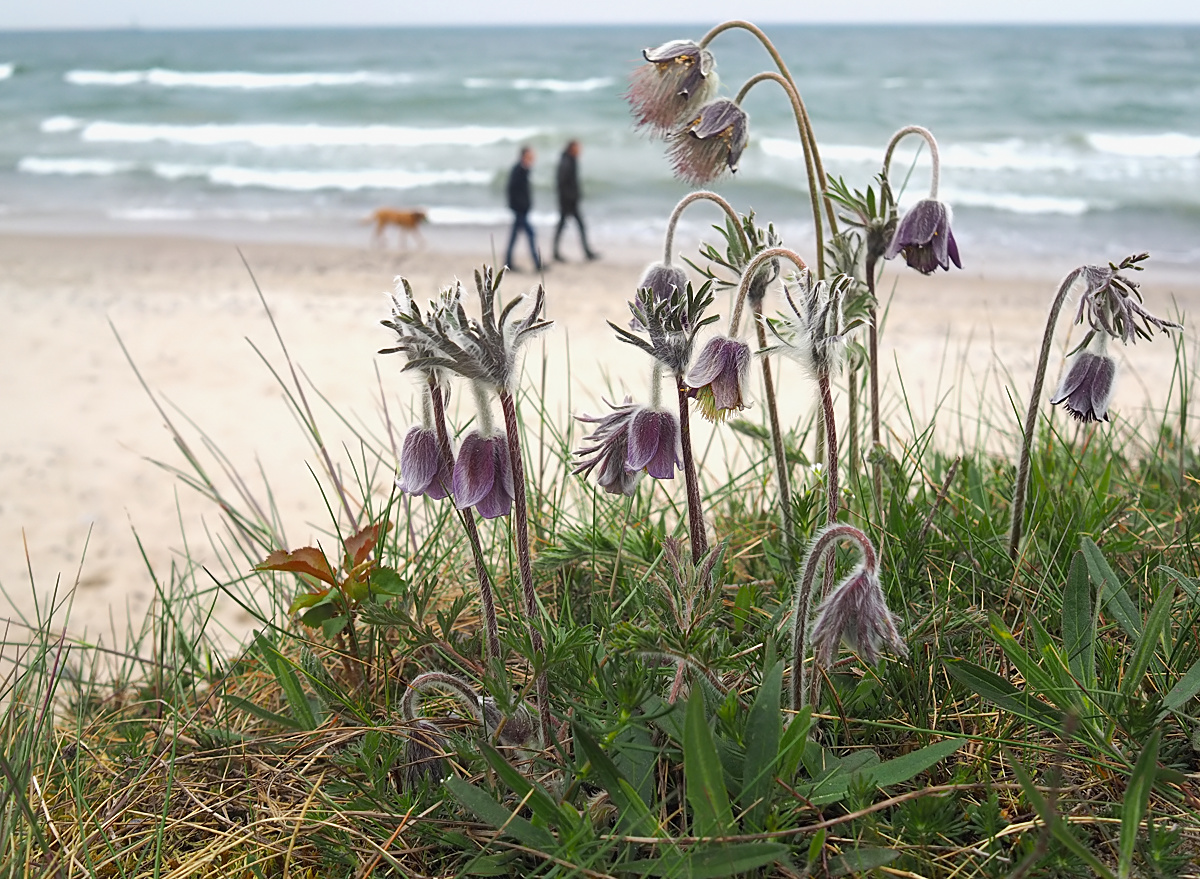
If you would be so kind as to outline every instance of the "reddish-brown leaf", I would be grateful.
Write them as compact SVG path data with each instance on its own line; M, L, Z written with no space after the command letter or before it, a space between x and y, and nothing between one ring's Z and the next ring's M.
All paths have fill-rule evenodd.
M331 585L336 585L334 574L322 552L314 547L304 547L290 552L281 550L274 551L261 563L255 566L255 570L272 570L307 574Z
M366 527L347 539L345 543L346 554L350 560L348 567L354 568L363 563L378 542L380 525L377 523Z

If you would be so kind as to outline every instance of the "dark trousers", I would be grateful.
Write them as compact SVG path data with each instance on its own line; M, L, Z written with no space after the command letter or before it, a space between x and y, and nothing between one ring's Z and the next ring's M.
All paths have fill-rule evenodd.
M554 240L554 255L556 259L561 259L560 240L569 218L573 218L578 225L582 246L585 256L592 257L592 251L588 244L585 226L577 206L560 206L560 218L556 230Z
M536 243L534 230L528 219L528 213L514 213L514 220L507 248L505 265L512 267L514 263L514 250L519 233L523 232L528 240L535 268L540 270L542 266L540 255Z

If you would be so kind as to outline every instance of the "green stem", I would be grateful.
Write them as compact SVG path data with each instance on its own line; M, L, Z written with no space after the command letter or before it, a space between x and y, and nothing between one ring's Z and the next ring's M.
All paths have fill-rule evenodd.
M776 399L776 392L768 355L763 354L760 358L778 488L784 540L784 544L790 560L794 545L795 532L790 493L790 476L783 441ZM760 350L767 347L766 330L762 319L755 319L755 323L757 340ZM762 302L752 305L755 315L761 315Z
M668 266L672 264L674 236L677 224L684 210L691 204L699 200L707 200L719 205L730 219L739 236L744 253L750 253L751 246L738 214L728 201L716 193L705 190L699 190L690 193L682 198L676 205L669 218L664 243L664 263Z
M492 662L499 659L501 654L496 606L493 589L482 548L476 521L472 510L468 508L458 511L471 548L477 579L479 583L482 609L485 626L485 646L487 661ZM437 435L440 453L448 469L453 469L454 463L452 448L448 432L444 401L440 388L432 377L429 381L427 400L432 404L433 424Z
M529 536L528 511L525 477L515 399L508 390L501 390L499 396L504 416L509 456L514 488L514 513L513 522L524 606L531 644L535 654L535 665L540 666L545 653L544 640L537 624L541 616L533 581ZM536 707L544 746L550 746L549 699L548 682L544 668L538 671L536 681Z
M824 239L821 212L822 198L832 235L837 233L837 219L832 203L827 194L827 183L817 146L803 101L793 81L777 73L764 72L751 77L742 87L735 100L740 105L743 99L753 86L765 81L775 82L783 88L790 100L797 125L804 157L813 219L819 279L824 277L825 264L824 257Z
M1031 463L1031 452L1050 350L1057 321L1068 294L1083 269L1075 269L1063 280L1051 305L1044 331L1033 387L1026 416L1016 482L1014 486L1008 551L1011 561L1016 562L1024 525L1024 513Z
M708 550L708 546L696 468L690 432L690 417L688 401L688 388L684 385L682 375L676 375L680 427L681 445L688 506L688 517L692 560L697 566Z
M937 142L930 131L921 126L911 125L898 130L890 139L886 148L883 169L884 179L889 178L892 155L899 142L907 135L914 134L923 138L930 148L932 168L929 198L936 200L939 186L940 166L940 160Z

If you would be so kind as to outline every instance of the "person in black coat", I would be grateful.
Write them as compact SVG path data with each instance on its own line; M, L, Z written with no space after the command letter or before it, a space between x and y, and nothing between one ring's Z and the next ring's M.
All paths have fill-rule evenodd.
M573 217L578 225L583 250L587 259L593 260L599 257L588 245L585 227L579 209L579 205L582 195L578 177L578 166L577 159L580 152L580 143L576 140L571 140L567 144L560 158L556 178L560 216L554 239L554 260L565 261L561 253L560 245L561 237L568 219Z
M535 156L534 151L529 146L522 146L518 161L513 167L508 178L507 191L508 206L513 212L514 218L506 255L506 265L515 269L513 252L519 233L523 232L528 239L535 269L541 271L542 263L536 243L534 230L528 218L532 205L530 174Z

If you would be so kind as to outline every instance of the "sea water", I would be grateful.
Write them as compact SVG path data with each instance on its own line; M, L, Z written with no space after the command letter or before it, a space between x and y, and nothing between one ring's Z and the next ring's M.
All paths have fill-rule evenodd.
M584 214L601 246L656 245L672 206L689 188L673 179L663 144L633 129L623 94L643 48L704 33L694 26L593 27L0 33L0 229L202 234L366 242L361 220L377 206L425 207L436 231L468 238L505 224L504 181L522 143L536 148L534 221L546 225L556 219L552 172L565 141L580 139ZM785 27L767 27L799 86L830 174L863 188L879 170L886 140L900 126L919 123L933 131L941 146L941 197L954 207L954 229L965 259L1103 262L1141 249L1182 267L1200 264L1200 27ZM802 251L810 249L811 221L802 153L791 108L778 86L764 82L749 93L750 141L736 173L713 184L742 212L754 211ZM731 30L712 42L723 91L734 95L746 78L774 64L750 34ZM897 153L891 178L905 183L902 205L926 194L929 156L912 138ZM718 215L700 210L688 214L684 234L703 234Z

